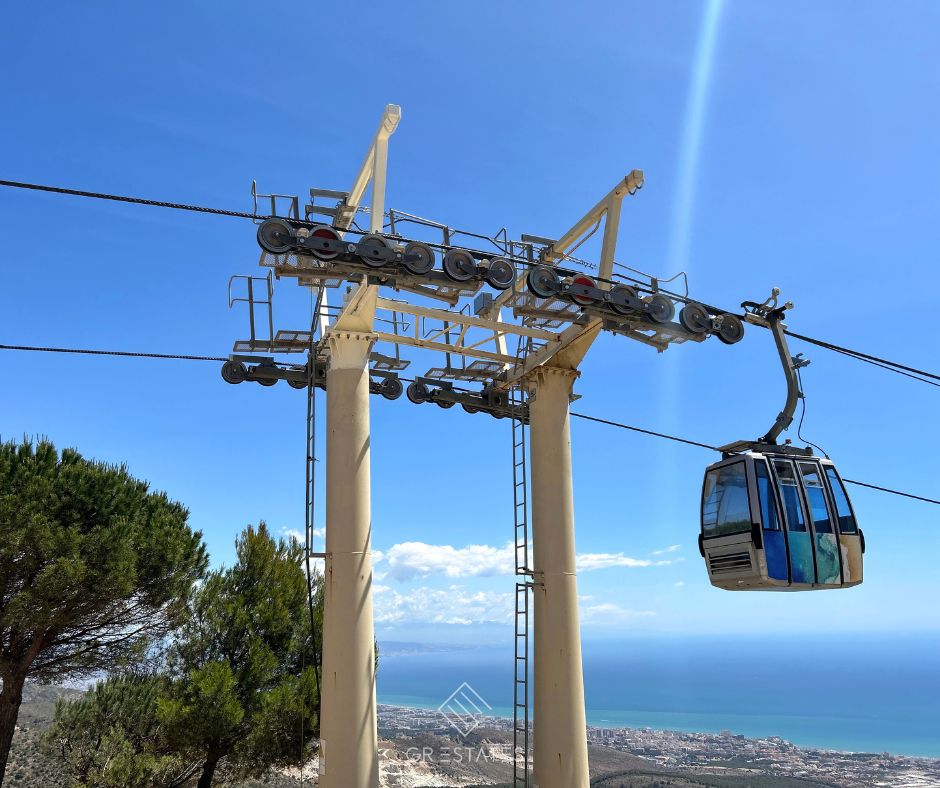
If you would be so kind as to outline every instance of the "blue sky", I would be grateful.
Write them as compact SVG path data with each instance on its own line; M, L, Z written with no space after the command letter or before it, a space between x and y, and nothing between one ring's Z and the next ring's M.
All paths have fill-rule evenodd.
M262 190L305 194L310 186L347 189L385 103L401 104L404 119L392 141L387 204L471 229L557 236L634 166L646 172L646 188L624 204L618 259L666 277L684 267L694 297L733 308L778 286L797 305L788 322L793 330L936 371L937 257L940 246L940 80L936 67L940 12L934 3L792 3L784 9L744 2L598 3L588 13L577 4L288 4L262 12L250 3L103 3L7 8L0 52L5 84L0 177L247 210L252 177ZM940 509L860 489L851 490L868 540L865 585L847 592L791 595L731 594L710 588L695 546L701 473L713 454L575 420L573 436L578 547L585 568L581 578L585 637L612 638L647 632L696 633L938 630L940 613L923 600L937 598ZM101 459L119 462L187 504L217 563L232 560L234 535L246 524L264 518L277 530L303 527L303 394L287 387L226 386L213 364L2 353L0 436L42 435ZM251 222L0 189L0 233L3 237L0 342L225 355L246 332L245 314L225 308L228 276L259 271ZM503 571L511 529L510 438L506 421L373 398L373 511L379 635L390 640L505 641L513 578ZM752 329L740 345L686 345L661 355L623 338L603 336L592 349L577 387L579 411L719 444L765 431L785 394L770 335ZM847 476L937 497L938 390L796 342L813 362L804 375L808 409L803 433L827 449ZM275 317L280 328L304 328L310 301L291 281L279 282Z

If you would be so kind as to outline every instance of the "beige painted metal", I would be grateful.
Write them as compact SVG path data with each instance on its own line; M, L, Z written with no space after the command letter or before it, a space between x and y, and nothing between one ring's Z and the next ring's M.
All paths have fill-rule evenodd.
M327 372L326 554L321 716L320 785L324 788L377 788L379 781L377 738L371 548L369 382L368 361L376 336L370 331L374 314L375 288L362 285L349 297L342 313L327 334L326 343L329 356Z
M589 788L589 777L577 586L569 418L568 408L573 383L578 373L572 368L542 366L534 371L529 380L534 396L530 401L530 441L532 507L534 639L533 746L534 784L541 788Z
M555 366L576 368L587 349L600 332L603 324L600 319L591 319L585 323L572 325L557 334L555 341L546 345L528 356L523 364L510 370L505 378L495 382L494 386L498 391L510 388L520 380L530 376L540 366L550 363Z
M502 321L498 319L477 317L447 310L420 306L397 300L379 298L375 301L377 308L413 317L411 334L379 332L377 336L379 341L415 347L500 363L507 369L515 363L515 357L508 354L505 339L507 335L527 336L545 341L547 349L557 347L559 335L551 331ZM419 317L442 321L442 326L422 336ZM472 341L468 340L470 329L480 329L485 333ZM487 350L480 347L491 343L496 350Z
M553 261L564 257L585 235L591 228L604 218L605 224L601 254L598 269L598 276L606 280L611 277L619 225L620 214L623 197L633 193L643 185L644 180L643 171L634 169L572 227L569 231L547 248L544 257L545 261Z
M385 109L378 128L348 195L339 208L334 220L334 228L346 230L351 226L365 191L371 180L372 186L372 204L370 208L370 232L381 232L383 222L387 164L388 139L396 130L401 117L401 107L390 103Z
M478 317L442 309L419 306L403 301L388 299L380 297L377 302L377 308L409 315L439 320L454 325L482 328L500 334L511 334L525 336L552 341L557 340L557 334L551 331L518 324L504 322L494 318Z

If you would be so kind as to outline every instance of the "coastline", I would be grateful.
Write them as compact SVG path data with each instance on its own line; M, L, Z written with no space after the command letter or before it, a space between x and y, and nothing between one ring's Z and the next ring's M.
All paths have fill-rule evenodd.
M882 747L841 746L835 743L818 741L810 732L807 736L788 736L778 731L798 726L812 731L820 728L829 730L836 726L865 726L868 721L851 718L772 715L711 714L699 712L674 712L631 710L593 710L589 708L587 712L588 729L592 731L642 731L719 736L723 731L755 741L780 740L803 750L853 755L874 754L922 760L940 761L940 742L935 742L925 751L917 751L916 746L903 751ZM436 712L440 705L416 696L380 695L379 707L428 712ZM508 725L512 718L511 707L491 706L485 719L496 726Z

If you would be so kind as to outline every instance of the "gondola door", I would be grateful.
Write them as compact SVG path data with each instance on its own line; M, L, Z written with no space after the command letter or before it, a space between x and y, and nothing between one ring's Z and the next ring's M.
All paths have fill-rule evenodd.
M788 459L773 458L772 462L785 518L791 581L791 587L812 587L816 581L816 576L812 536L804 508L799 482L793 462Z
M788 554L785 535L777 501L776 493L766 460L758 457L753 460L756 485L761 516L761 533L768 579L785 586L789 582Z
M842 573L840 548L835 530L835 517L831 512L820 467L817 462L800 460L797 463L806 496L811 522L816 561L817 583L821 586L839 587L842 583Z
M833 465L823 461L823 467L835 507L838 525L838 536L841 552L844 587L858 585L863 579L864 536L858 525L849 499L842 481Z

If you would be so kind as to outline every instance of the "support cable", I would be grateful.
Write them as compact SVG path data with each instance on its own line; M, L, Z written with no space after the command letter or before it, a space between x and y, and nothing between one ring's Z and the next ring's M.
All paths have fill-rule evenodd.
M794 338L874 365L912 378L916 380L940 387L940 375L932 373L895 362L879 357L857 351L790 331L785 329L785 334Z
M23 182L4 180L0 180L0 186L89 198L144 205L240 218L256 219L261 217L254 213L236 211L141 198L80 190Z
M55 348L32 346L8 345L0 344L0 350L11 350L53 352L144 358L208 361L227 361L227 357L220 357L180 354L169 354L66 348ZM570 412L571 416L598 423L669 440L688 445L720 452L720 447L698 441L646 429L576 412ZM843 479L845 482L929 503L940 505L940 500L933 499L897 490L850 479Z
M172 354L145 352L117 351L92 349L13 345L0 344L0 350L32 351L58 353L113 356L139 358L148 358L176 360L219 361L224 362L230 360L226 357L180 354Z
M718 447L680 437L653 431L580 413L570 412L571 416L656 437L664 438L681 443L719 452L723 451ZM925 497L893 489L842 477L844 482L885 492L933 504L940 505L940 500Z
M237 211L135 197L8 180L0 180L0 186L143 205L256 220L263 217L255 213ZM940 387L940 375L912 367L787 330L786 334L796 339L810 343L889 370L935 386ZM688 303L691 299L659 288L661 292L674 297L680 301ZM278 217L288 219L294 223L311 226L316 223L287 217ZM537 264L522 258L515 258L521 263L528 266ZM714 311L720 312L725 311L707 304L702 304ZM9 346L0 346L0 349L19 349ZM641 282L630 277L623 277L632 281ZM613 284L614 280L601 280ZM439 244L433 246L445 247ZM469 234L477 237L485 237Z

